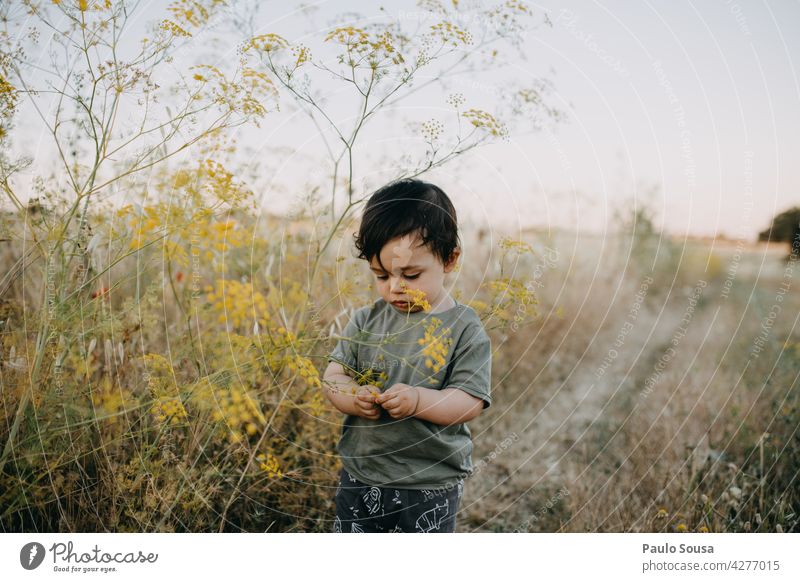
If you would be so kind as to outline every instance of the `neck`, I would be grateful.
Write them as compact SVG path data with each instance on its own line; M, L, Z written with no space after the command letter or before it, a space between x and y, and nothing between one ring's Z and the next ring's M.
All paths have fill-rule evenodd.
M444 290L437 299L436 304L432 303L430 313L437 313L448 310L455 306L455 302L449 294Z

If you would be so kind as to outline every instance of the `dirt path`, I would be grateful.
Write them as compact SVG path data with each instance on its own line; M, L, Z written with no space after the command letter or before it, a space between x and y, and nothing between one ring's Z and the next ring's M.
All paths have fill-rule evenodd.
M578 318L573 326L560 329L559 341L545 353L519 345L507 345L509 351L522 354L507 377L501 380L502 393L496 409L472 428L477 444L473 457L477 473L468 481L461 511L461 531L554 531L569 517L563 499L577 486L585 486L594 471L591 462L621 428L612 424L620 409L630 405L630 395L643 389L647 382L657 385L669 362L663 361L674 340L678 343L704 310L703 286L673 293L670 300L654 296L651 286L645 281L624 299L624 304L612 304L599 332L588 342L576 342L575 335L585 335Z

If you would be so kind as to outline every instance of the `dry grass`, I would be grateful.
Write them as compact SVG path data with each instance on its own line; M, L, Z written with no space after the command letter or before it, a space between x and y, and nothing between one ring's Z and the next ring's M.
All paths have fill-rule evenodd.
M791 282L792 265L783 278L783 256L762 247L746 247L739 263L731 250L715 252L708 245L667 241L658 244L657 238L569 236L564 234L549 243L561 254L558 267L548 271L540 295L542 316L534 325L500 338L495 351L495 406L473 423L477 460L494 450L494 443L511 434L519 437L512 446L491 458L468 484L461 512L461 531L796 531L798 527L798 378L800 348L796 322L800 299L794 292L775 299L784 280ZM783 312L763 339L763 351L755 356L751 353L772 305L779 301ZM558 306L564 310L564 320L553 314ZM652 271L654 249L660 254Z
M606 236L528 233L523 244L490 245L466 231L466 264L452 280L457 297L480 307L494 341L494 406L472 423L476 472L468 481L457 527L463 531L797 531L798 509L797 375L800 347L795 318L800 311L796 294L782 294L782 314L762 337L762 327L785 279L781 257L748 247L732 275L733 252L659 239L656 234ZM209 228L233 218L243 234L231 237L196 269L174 262L175 246L153 245L114 267L94 289L65 302L52 318L56 339L43 350L41 379L31 387L29 377L36 358L37 306L49 278L42 263L31 263L2 297L2 363L0 367L2 442L14 445L0 475L0 525L6 531L329 531L338 461L334 448L342 418L323 402L317 383L334 335L346 322L349 310L374 298L362 265L346 256L347 232L325 257L322 284L308 293L303 286L313 234L304 223L258 225L246 212L209 218ZM8 270L23 257L22 243L6 245L2 261ZM33 395L17 434L9 436L26 389ZM99 267L114 260L113 245L92 255ZM190 231L177 230L171 240L191 251ZM126 249L132 234L119 232L119 244ZM201 280L204 292L193 295L189 284ZM751 356L758 337L761 353Z

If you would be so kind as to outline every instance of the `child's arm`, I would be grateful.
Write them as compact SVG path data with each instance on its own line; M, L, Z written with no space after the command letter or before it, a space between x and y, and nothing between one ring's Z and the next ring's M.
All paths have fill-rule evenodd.
M447 388L439 390L397 383L377 398L377 402L383 406L393 418L401 418L410 416L446 426L466 422L475 418L481 413L484 407L483 400L457 388Z
M421 387L414 387L419 393L419 400L414 417L443 425L451 425L466 422L475 418L484 410L484 401L458 388L447 388L438 390Z
M380 417L380 408L374 405L375 400L370 388L379 391L375 386L359 386L351 377L347 375L343 366L336 362L330 362L323 376L324 393L333 406L343 413L375 420ZM356 392L352 393L354 387Z

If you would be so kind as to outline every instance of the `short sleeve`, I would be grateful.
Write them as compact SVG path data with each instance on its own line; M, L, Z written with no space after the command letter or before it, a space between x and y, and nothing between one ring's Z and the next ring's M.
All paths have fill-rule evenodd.
M491 364L492 354L490 338L477 323L478 330L466 329L455 348L450 366L451 370L444 384L445 388L458 388L484 401L484 409L491 405Z
M367 312L364 307L355 311L342 332L341 336L333 350L328 357L328 361L335 361L347 368L358 370L358 345L357 340L361 334L364 320Z

